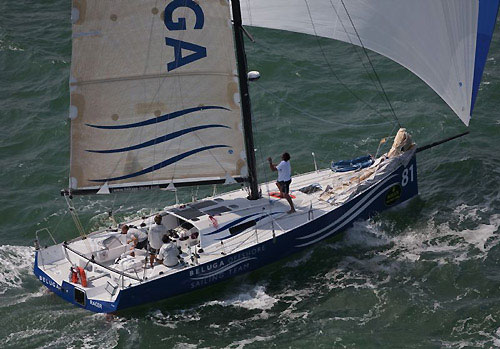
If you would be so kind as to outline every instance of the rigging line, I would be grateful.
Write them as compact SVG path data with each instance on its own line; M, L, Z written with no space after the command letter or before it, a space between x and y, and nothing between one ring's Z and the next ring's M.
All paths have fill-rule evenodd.
M153 13L153 17L151 23L149 36L148 45L147 54L145 62L146 62L143 73L145 76L148 68L150 55L151 52L153 32L154 27L155 19L156 16ZM155 5L154 8L158 9L158 1L155 1Z
M341 2L344 8L352 26L360 43L364 53L367 58L370 65L379 84L382 90L384 96L396 121L398 124L400 128L402 126L401 125L399 121L391 103L388 97L384 88L371 60L365 47L362 41L350 15L343 0L341 0Z
M270 194L269 182L267 174L267 169L265 169L264 172L264 177L266 189L268 197L269 207L269 214L273 213L273 210L274 206ZM260 147L260 143L258 139L256 137L254 141L258 151L258 155L260 158L261 164L263 164L264 168L266 167L263 156L263 151ZM271 214L270 216L272 221L274 222L274 218ZM261 190L260 185L259 188Z
M255 141L255 145L257 148L258 153L259 151L260 160L261 158L261 163L264 164L263 155L263 151L260 147L260 143L258 139L256 137ZM264 171L264 177L265 183L268 183L267 172L268 171ZM254 120L257 121L255 117L254 115ZM269 193L269 190L268 191Z
M182 76L177 76L175 83L177 86L180 98L180 103L183 108L185 108ZM176 174L178 162L175 162L172 170L171 181L173 184ZM182 138L178 140L176 153L178 154L181 148L183 142ZM183 10L183 18L189 17L188 13L188 9L186 6ZM182 120L175 121L183 124L186 128L187 122L186 118L182 118ZM181 40L184 38L185 30L180 33L179 39ZM170 145L168 145L164 152L165 156L170 149ZM176 147L172 142L172 150ZM172 82L172 87L174 84L174 82ZM155 174L159 176L159 173ZM192 126L191 124L187 126ZM206 144L201 144L204 146ZM155 149L156 151L156 146Z
M208 152L212 158L217 164L224 172L225 174L229 174L229 172L223 165L210 149L208 149ZM206 144L202 139L197 133L197 132L192 133L205 148ZM182 85L179 76L178 82L178 86L180 93L181 96L183 96L182 89ZM172 182L175 177L175 175L177 167L177 162L176 162L173 169ZM181 138L178 143L178 148L177 152L179 152L183 140ZM192 124L188 124L188 122L185 117L184 120L184 125L192 126ZM182 101L182 106L185 107L183 98ZM184 10L187 11L187 9Z
M160 205L161 197L161 190L157 190L151 197L149 201L151 211L150 214L153 215L153 206L155 205L158 207L165 205ZM176 82L172 81L172 85L170 86L178 85L180 96L183 96L182 89L182 76L173 76L173 78ZM151 105L154 103L168 76L165 76L160 82L157 89L155 94L151 100ZM175 144L172 142L166 146L159 156L167 157L167 155L170 151L175 149ZM156 144L153 147L153 163L156 163L157 152L158 150ZM174 167L171 178L171 182L173 183L175 177L177 162L174 165ZM152 178L158 180L161 171L152 174ZM188 9L184 7L182 15L184 18L189 17L187 13ZM182 143L182 139L180 139L178 145L176 154L178 154ZM174 129L178 121L177 119L174 125L168 125L168 129ZM184 39L185 31L182 31L179 36L180 40ZM173 96L175 89L170 90L170 95ZM155 138L157 133L158 129L159 128L155 128ZM161 54L162 62L163 60L163 51L162 49ZM184 103L181 97L181 103L184 108ZM177 191L174 193L177 198ZM184 118L184 124L187 122Z
M327 120L314 115L293 105L285 100L285 98L280 97L275 93L265 88L258 82L254 84L264 91L272 96L278 101L288 106L298 112L308 116L312 118L329 124L338 125L349 127L366 127L384 125L391 124L395 122L391 121L381 123L369 124L351 124L343 123L335 121Z
M214 154L211 149L208 149L207 153L208 152L212 158L222 170L226 174L230 175L230 171L228 171ZM202 146L206 147L207 145L198 134L197 132L193 132L193 136L197 138L198 140L202 145ZM184 125L186 125L192 128L192 124L189 124L187 119L185 117L184 120ZM177 167L177 163L175 163L174 166L172 180L175 176L176 169ZM182 90L182 86L179 80L179 89L181 97L183 95ZM178 152L182 144L182 139L179 140L179 143ZM182 106L185 107L184 102L182 102Z
M146 63L144 69L144 73L145 75L149 65L149 59L151 51L154 27L156 16L157 15L153 15L151 22L149 37L148 43L148 47ZM157 97L161 87L166 79L165 75L159 82L157 90L155 92L154 96L151 100L149 106L149 110L152 107ZM143 131L141 128L139 135L139 139L142 140L143 138ZM153 201L156 195L157 197L159 193L153 193L152 198ZM126 204L130 200L131 194L129 194L126 200ZM158 1L155 1L155 5L154 8L158 8ZM163 58L163 51L160 52L161 58ZM144 89L144 93L146 96L146 89ZM155 128L155 133L156 135L157 128ZM154 146L153 150L154 152L155 148ZM153 156L155 159L155 154Z
M158 87L155 92L152 99L151 100L150 107L151 107L156 99L161 88L167 77L163 76L162 76ZM150 29L150 33L148 47L148 51L147 53L149 58L151 47L151 41L152 39L151 34L153 30L155 19L156 16L152 16L151 24ZM115 162L114 166L107 177L111 177L111 174L116 172L117 169L121 162L120 160L119 160ZM147 71L148 67L149 60L148 59L144 62L146 63L145 65L144 72ZM138 135L140 140L141 138L142 140L143 131L141 128ZM132 138L129 138L129 142L132 142ZM155 2L155 8L158 2L158 1ZM128 203L128 198L127 201ZM114 201L113 204L114 206Z
M357 99L361 102L366 106L376 112L380 116L385 118L385 116L379 111L374 107L362 99L343 82L333 69L328 59L318 36L314 22L312 16L309 5L307 0L305 2L308 12L309 17L315 36L317 42L323 57L330 71L342 86Z
M160 195L162 190L158 190L151 196L150 203L151 210L150 215L154 214L153 213L153 206L155 205L163 210L164 206L160 204L162 198ZM177 145L177 150L175 150L176 143L172 142L166 146L163 152L161 152L165 158L170 151L174 151L178 154L182 145L183 140L179 138ZM182 87L182 76L173 76L176 80L176 84L178 88L180 95L183 96ZM151 101L153 104L162 86L166 79L166 77L162 79L156 93ZM174 165L171 176L171 182L173 183L176 174L177 162ZM177 198L179 188L176 188L176 191L173 193L175 197L175 205L179 204ZM153 149L154 154L152 158L156 159L157 151L156 143ZM160 172L156 172L158 173L153 174L153 178L157 178L160 176ZM182 39L185 33L183 31L178 38ZM187 17L187 9L184 9L183 15ZM185 125L188 123L184 117L183 120L183 124ZM184 108L185 106L183 99L181 99L181 104ZM168 125L169 129L175 128L175 125L169 126ZM171 95L173 95L175 89L171 90ZM176 123L181 121L182 120L177 120ZM174 82L172 82L173 87Z
M349 40L349 42L353 51L357 56L361 63L367 75L373 84L376 90L377 89L378 91L378 87L375 80L374 80L372 75L368 70L360 54L358 49L356 49L356 46L351 39L351 34L350 36L335 6L333 5L332 0L330 0L330 4L334 10L337 17L346 35Z
M66 195L64 195L65 200L75 225L77 229L78 230L82 240L84 240L84 243L90 253L92 250L88 241L87 236L84 230L83 226L81 222L74 206L72 203L72 199L70 198Z
M62 222L64 218L65 218L68 213L68 211L66 210L64 210L64 213L59 220L57 224L53 229L54 235L57 231L57 230Z
M248 14L250 25L253 25L252 11L251 2L250 0L245 1L247 2L247 8L248 12L247 12Z
M396 129L397 124L395 123L393 123L393 127L389 133L389 135L385 137L387 138L385 139L393 138L393 136L389 136L392 134L393 134L395 127ZM325 162L331 155L334 152L329 152L323 159L321 162ZM376 152L375 158L377 158L378 152L381 147L380 142L379 144L379 149L377 149L377 154ZM370 154L370 152L366 152L369 154ZM329 160L327 161L331 161L333 160Z
M393 137L391 136L393 133L396 127L396 125L395 123L392 129L389 133L389 135L384 138L389 139ZM379 151L382 146L380 143L379 144L376 155L375 154L375 158L377 158L378 154ZM395 136L394 137L395 139Z
M165 74L158 82L158 86L155 92L151 97L150 102L150 108L158 99L159 94L163 86L169 75ZM152 191L154 192L150 196L149 204L151 209L151 215L154 204L159 205L160 201L160 190ZM153 146L153 163L156 163L157 151L156 142ZM152 33L154 21L156 16L152 17L150 36L148 41L151 42L152 37L151 33ZM153 173L152 176L153 182L158 180L159 173ZM168 144L166 148L162 154L166 156L166 155L170 149L171 144ZM160 54L161 61L163 61L163 55L164 51L161 49ZM140 139L142 139L143 131L141 128L139 135ZM155 128L154 133L156 138L156 136L159 128ZM180 40L184 35L183 31L180 36ZM174 76L174 78L180 79L180 76ZM155 8L157 4L159 1L155 1ZM184 9L184 16L187 10ZM173 96L173 91L171 93Z

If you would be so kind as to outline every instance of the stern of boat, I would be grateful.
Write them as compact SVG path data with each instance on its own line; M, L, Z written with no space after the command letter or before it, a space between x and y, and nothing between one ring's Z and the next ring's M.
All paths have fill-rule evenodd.
M41 248L38 245L35 252L34 267L34 273L37 279L46 287L64 300L77 306L94 312L103 313L111 313L117 310L119 302L119 289L112 290L116 293L112 295L111 294L108 301L94 297L92 296L101 292L96 292L96 288L90 281L88 287L84 287L80 284L71 282L70 277L70 269L72 265L66 258L63 243Z

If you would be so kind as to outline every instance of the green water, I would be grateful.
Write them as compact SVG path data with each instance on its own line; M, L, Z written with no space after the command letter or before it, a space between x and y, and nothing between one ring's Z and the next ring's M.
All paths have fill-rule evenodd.
M189 295L128 311L111 320L73 307L46 291L32 274L34 231L48 226L59 242L77 235L59 190L66 186L69 160L68 79L71 56L70 2L66 0L0 1L0 194L0 347L90 347L260 348L265 347L500 347L500 201L499 186L500 118L497 111L500 94L500 32L495 34L468 136L418 155L419 196L408 204L368 221L356 223L340 241L326 241L301 254L258 271ZM261 71L262 79L250 85L260 180L273 179L263 160L268 156L276 157L285 150L291 153L293 172L302 173L313 169L311 152L315 152L320 167L327 167L328 162L376 152L378 141L393 129L393 120L384 101L349 45L295 34L251 28L258 43L247 42L249 67ZM466 130L441 99L420 80L396 64L373 54L372 59L402 125L411 132L420 146ZM106 211L113 209L118 218L130 217L172 204L171 192L148 192L135 196L79 197L74 200L87 231L110 224ZM341 86L335 75L357 95L381 112L380 116ZM182 189L181 198L191 200L192 189ZM198 196L208 195L212 189L201 189Z

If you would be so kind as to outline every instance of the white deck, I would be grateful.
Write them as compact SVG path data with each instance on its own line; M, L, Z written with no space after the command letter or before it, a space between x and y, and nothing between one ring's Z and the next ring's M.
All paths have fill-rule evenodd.
M59 244L40 251L39 267L60 285L63 280L69 281L69 271L72 264L89 268L86 272L89 287L85 288L87 297L94 300L113 301L116 297L120 288L124 288L161 277L237 252L278 236L334 209L358 193L366 183L387 172L387 163L391 162L391 168L395 159L384 161L383 166L378 165L378 160L371 167L355 172L335 173L328 169L304 174L293 177L289 192L296 197L293 201L297 212L288 215L289 206L286 200L270 197L267 191L276 192L277 188L274 182L261 185L262 199L251 201L246 199L247 193L244 189L201 200L196 203L212 200L218 203L200 211L209 210L222 206L231 207L230 211L215 215L219 228L236 219L256 213L268 214L252 227L226 239L222 242L215 242L208 246L202 246L203 252L198 253L199 257L194 257L195 244L190 248L183 244L181 257L184 262L172 268L157 263L151 269L145 250L136 250L135 258L129 257L129 266L122 270L119 264L114 264L114 260L124 252L129 250L129 246L125 245L125 236L120 234L118 230L112 231L108 230L91 234L86 240L76 239L68 244L69 248L89 257L93 254L98 262L103 257L102 253L107 254L107 261L100 262L104 267L92 263ZM208 216L204 213L195 220L186 220L197 228L202 234L216 230ZM322 190L309 194L302 193L298 190L313 183L321 184ZM333 188L330 192L331 204L320 199L320 196L328 186ZM152 224L152 216L144 220L137 220L125 223L138 226L142 223ZM365 180L360 181L359 177L375 169L375 173ZM101 244L104 239L113 240L107 248ZM162 211L163 214L179 207L171 206ZM110 292L109 282L116 288L115 292ZM120 271L129 276L120 275Z

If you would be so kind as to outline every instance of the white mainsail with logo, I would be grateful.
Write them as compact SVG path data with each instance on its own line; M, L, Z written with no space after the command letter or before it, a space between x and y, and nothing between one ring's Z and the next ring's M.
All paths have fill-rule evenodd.
M227 1L213 0L196 1L192 0L73 0L73 46L70 85L71 151L70 190L95 190L104 187L108 190L175 183L222 182L228 178L243 178L247 176L239 93L230 10Z

